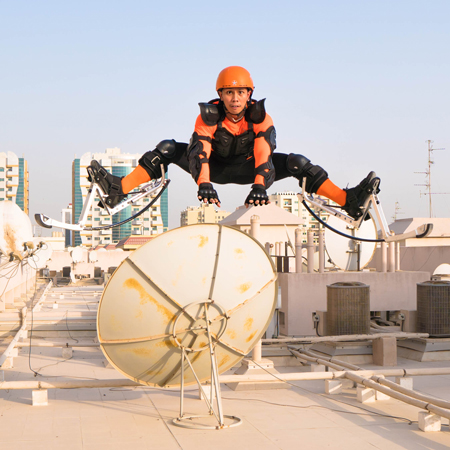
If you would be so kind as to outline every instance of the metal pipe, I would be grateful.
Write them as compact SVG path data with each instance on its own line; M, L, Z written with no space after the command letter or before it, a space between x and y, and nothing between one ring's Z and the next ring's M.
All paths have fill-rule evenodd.
M318 355L311 351L304 350L292 348L288 346L289 350L297 352L311 357L320 358L322 359L338 365L345 368L358 371L359 370L363 370L360 367L337 359L332 357L327 357L320 355Z
M41 342L43 343L34 342L30 343L28 340L23 342L17 342L15 347L22 347L20 348L31 347L38 347L61 348L65 348L65 347L69 348L74 347L98 347L101 345L98 343L86 343L82 344L78 343L69 343L67 342L63 343Z
M251 236L255 239L259 241L260 229L260 217L256 215L251 217ZM260 339L255 346L252 352L252 359L256 362L260 362L262 358L262 344ZM276 243L276 254L280 256L280 243ZM220 410L219 413L220 415Z
M264 339L263 344L276 344L281 345L291 343L301 343L324 342L352 341L371 340L381 337L395 337L399 339L426 338L430 337L428 333L420 333L392 332L394 333L373 334L351 335L329 336L325 336L321 337L313 336L298 338L269 339Z
M298 273L302 273L302 263L303 265L302 256L302 231L300 228L296 228L295 231L295 272Z
M400 242L396 242L396 271L400 271L401 270L400 267L401 258L400 247Z
M324 273L325 263L325 245L324 238L325 234L323 229L322 228L319 232L319 250L318 248L319 254L319 273Z
M314 235L312 230L308 228L307 235L307 245L306 243L307 251L307 273L313 273L314 271Z
M346 369L341 365L336 364L324 359L315 357L311 357L300 353L295 350L291 349L290 350L291 352L300 359L310 362L314 362L318 364L326 366L337 370L341 370Z
M374 376L370 378L378 383L379 383L399 392L419 400L422 400L428 403L432 403L434 405L448 409L450 409L450 402L443 400L427 395L422 394L413 390L408 389L396 383L386 379L381 376Z
M383 393L391 397L409 404L419 408L427 410L433 413L445 418L450 419L450 411L441 408L426 402L412 398L387 387L383 386L372 380L367 379L360 376L353 372L346 372L346 378L370 388L374 389Z
M364 377L371 377L375 375L383 375L387 377L403 377L418 376L441 375L450 375L450 368L430 368L426 369L391 369L352 371L317 372L281 373L276 375L276 378L282 381L293 381L316 380L339 379L348 378L347 374L353 374ZM0 390L47 389L98 388L121 387L131 386L142 387L148 387L145 385L141 385L131 380L123 379L112 379L108 380L82 380L60 381L10 381L0 382ZM253 382L261 382L274 381L274 376L270 374L244 375L232 375L222 375L218 378L220 383L229 383L250 381Z
M0 358L0 367L3 367L2 366L10 355L10 354L15 347L18 341L22 334L22 332L26 330L27 323L26 322L27 308L23 307L21 311L21 316L22 324L20 328L17 332L15 336L8 346L7 348Z
M395 272L396 267L395 266L395 248L396 242L390 242L388 246L388 272Z
M251 233L250 233L253 238L259 241L260 239L260 217L256 215L252 215L250 220L251 226Z
M386 242L381 242L381 248L380 246L381 254L380 252L381 258L381 272L385 273L386 271L387 273L387 246Z

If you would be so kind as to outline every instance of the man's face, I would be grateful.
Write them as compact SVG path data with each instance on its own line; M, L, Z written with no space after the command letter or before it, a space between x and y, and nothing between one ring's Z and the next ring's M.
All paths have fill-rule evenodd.
M219 91L219 95L224 104L225 108L229 113L238 115L244 110L245 106L251 95L251 91L246 88L226 88Z

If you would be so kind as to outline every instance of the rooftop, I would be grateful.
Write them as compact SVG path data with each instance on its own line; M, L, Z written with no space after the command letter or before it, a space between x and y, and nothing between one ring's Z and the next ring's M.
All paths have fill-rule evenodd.
M224 413L240 417L244 423L238 427L214 431L185 429L173 425L172 420L179 415L179 391L148 387L57 389L48 390L48 406L31 406L32 390L0 390L0 414L1 428L0 441L2 449L124 449L192 450L215 449L296 450L300 449L391 450L444 450L450 447L448 420L443 419L443 432L426 432L419 431L417 422L419 409L391 398L366 404L358 403L355 388L348 388L338 395L325 395L323 381L291 381L287 389L257 389L249 391L234 391L225 385L221 384ZM58 345L81 345L73 348L73 355L68 359L62 357L61 347L33 347L30 356L27 347L21 348L12 368L4 370L5 381L61 381L126 379L118 371L104 366L106 361L100 348L96 345L95 326L96 311L102 288L98 286L52 288L40 312L34 314L33 334L24 342ZM414 390L450 401L450 376L446 375L414 377ZM187 387L184 410L193 414L204 414L206 410L204 402L200 401L197 388ZM421 362L398 358L398 368L423 368L450 367L449 361ZM310 372L312 367L298 365L294 367L277 367L279 372ZM1 314L3 330L7 322L17 320L17 312ZM381 368L363 363L362 368ZM48 327L50 322L57 331L52 333ZM9 339L2 340L2 352ZM59 309L52 308L56 300Z

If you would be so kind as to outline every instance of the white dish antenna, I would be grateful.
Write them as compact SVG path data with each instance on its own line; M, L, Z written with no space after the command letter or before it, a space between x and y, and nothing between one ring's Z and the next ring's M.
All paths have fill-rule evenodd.
M79 248L81 247L76 247L71 251L71 255L73 263L75 264L81 262L83 258L83 249Z
M0 252L4 255L9 255L14 252L18 255L24 255L24 243L28 242L33 240L32 226L29 218L20 208L17 204L11 201L0 201Z
M212 379L210 344L214 347L218 373L222 373L234 366L253 348L267 328L276 305L278 292L274 265L262 246L253 238L233 228L214 224L201 224L178 228L160 235L139 248L123 261L108 282L99 305L97 324L99 342L106 357L116 369L132 380L146 385L171 387L196 383L194 371L200 382Z
M376 249L376 242L364 242L352 240L339 235L328 229L325 229L325 245L328 255L335 265L343 270L350 271L362 270L372 259ZM373 219L363 221L359 229L355 230L343 221L331 215L330 215L327 222L330 226L346 234L367 239L378 239L377 232L375 223Z
M437 276L439 275L448 277L449 275L450 277L450 264L445 263L440 265L434 270L433 276Z
M89 261L90 263L94 263L98 261L98 259L97 252L94 250L89 252Z

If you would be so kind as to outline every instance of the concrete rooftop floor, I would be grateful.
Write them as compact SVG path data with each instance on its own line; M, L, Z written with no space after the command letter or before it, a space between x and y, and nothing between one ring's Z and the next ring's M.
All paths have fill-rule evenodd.
M355 389L348 389L339 395L324 395L324 381L293 382L290 389L241 391L235 392L222 384L224 413L240 417L244 422L238 427L221 430L194 430L177 427L171 423L179 414L179 392L148 387L48 390L48 406L31 406L31 390L0 390L0 450L39 449L156 449L161 450L182 449L186 450L221 449L295 450L300 449L391 450L403 449L414 450L442 450L450 448L450 434L448 421L443 419L442 432L423 432L418 429L418 409L393 399L367 404L357 403ZM60 348L34 348L29 361L27 348L20 349L13 368L4 371L5 381L26 380L117 379L123 376L115 370L104 366L104 356L99 348L75 348L71 360L62 359ZM414 377L414 389L450 401L450 376ZM185 401L185 413L206 414L206 406L198 397L198 389L189 386ZM93 311L93 303L88 307L85 294L79 305L70 305L53 312L47 304L39 314L43 317L55 312ZM450 362L418 362L399 358L398 367L450 367ZM279 368L279 372L311 370L306 367ZM86 337L72 336L83 342L94 342ZM29 367L29 363L40 375L36 377ZM46 337L47 341L55 342L62 339ZM373 365L363 365L364 368L381 368ZM61 342L76 342L63 338Z

